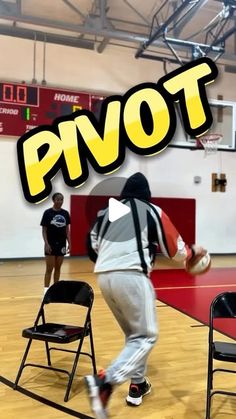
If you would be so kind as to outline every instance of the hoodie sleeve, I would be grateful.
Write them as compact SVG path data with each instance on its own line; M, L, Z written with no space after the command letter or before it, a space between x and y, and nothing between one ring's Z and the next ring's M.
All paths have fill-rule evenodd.
M95 225L91 231L87 234L87 239L86 243L88 255L91 261L96 262L97 258L97 242L96 227L96 223Z
M158 238L160 247L163 254L167 257L172 259L176 261L183 261L192 257L193 253L190 247L186 245L181 236L165 212L159 209L158 214L159 212L159 225L157 229Z
M90 231L87 236L87 244L86 242L87 247L88 255L91 261L96 262L98 254L99 243L98 242L99 234L101 226L104 216L105 212L102 210L103 211L99 211L94 225Z

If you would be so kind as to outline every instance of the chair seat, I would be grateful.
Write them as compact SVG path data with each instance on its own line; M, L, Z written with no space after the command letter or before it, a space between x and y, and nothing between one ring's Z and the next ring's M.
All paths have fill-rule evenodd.
M213 347L213 355L214 359L230 362L236 362L236 344L232 343L224 342L214 342Z
M40 340L57 343L69 343L77 340L81 338L84 329L82 327L66 325L53 323L47 323L33 327L27 328L22 331L22 335L24 338ZM86 336L88 335L86 332Z

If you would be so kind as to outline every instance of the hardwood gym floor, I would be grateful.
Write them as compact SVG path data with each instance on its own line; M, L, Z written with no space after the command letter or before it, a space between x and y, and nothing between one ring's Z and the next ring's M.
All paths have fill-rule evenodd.
M127 407L124 401L128 386L127 382L115 390L109 409L111 418L160 419L199 419L205 416L205 401L208 328L201 323L157 300L157 314L160 326L160 339L150 356L148 375L152 383L152 393L144 399L143 405L137 408ZM15 378L26 343L21 336L22 329L33 324L42 297L44 268L44 260L17 260L2 262L0 266L0 284L1 288L0 301L1 332L0 353L0 376L12 382ZM0 383L0 403L1 419L29 419L33 418L63 419L72 415L74 411L78 412L78 417L93 417L87 397L82 377L91 371L90 362L83 358L79 364L70 399L66 404L63 400L67 377L54 372L28 367L24 370L19 384L24 388L67 409L63 411L48 405L12 389L4 383ZM98 368L105 367L116 355L123 345L123 337L116 323L105 304L98 289L95 276L92 272L93 265L85 258L65 258L60 279L81 279L91 284L95 292L95 302L93 310L93 326ZM217 396L213 399L212 418L217 419L236 417L236 399ZM213 268L235 268L236 278L236 256L213 257ZM34 341L30 360L44 361L45 357L43 343ZM54 353L53 357L59 367L68 366L70 361L70 354ZM236 378L221 375L215 381L227 388L235 388ZM176 266L161 259L157 269L170 269ZM206 280L206 292L209 287ZM163 288L163 279L160 286Z

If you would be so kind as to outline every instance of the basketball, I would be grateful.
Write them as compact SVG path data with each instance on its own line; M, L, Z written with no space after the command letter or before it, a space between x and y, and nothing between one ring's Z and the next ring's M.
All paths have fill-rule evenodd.
M211 260L210 255L208 252L203 256L195 256L186 262L185 267L186 271L192 275L201 275L205 273L209 270L211 265Z

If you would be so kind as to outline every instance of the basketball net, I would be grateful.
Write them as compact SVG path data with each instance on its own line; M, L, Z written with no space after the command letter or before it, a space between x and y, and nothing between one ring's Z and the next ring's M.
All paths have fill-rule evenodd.
M209 155L216 154L218 150L218 145L222 139L222 134L207 134L209 135L204 135L200 137L197 138L197 146L198 148L202 148L203 147L205 152L204 155L205 157Z

